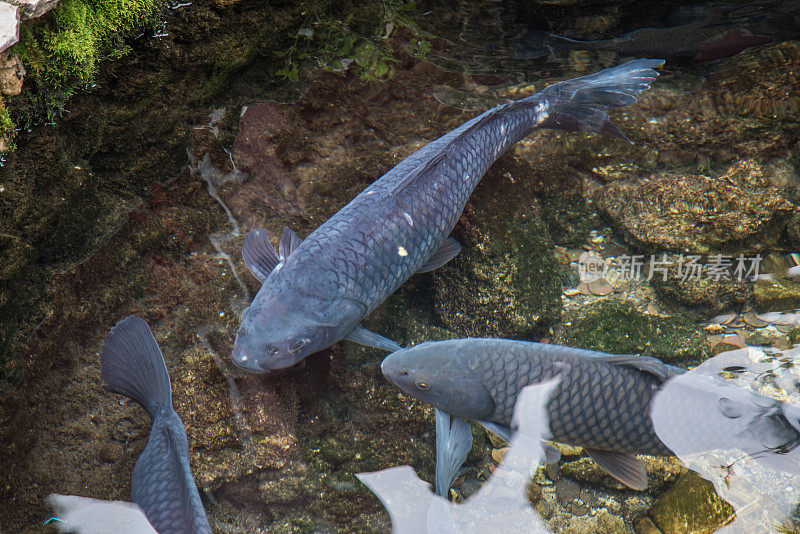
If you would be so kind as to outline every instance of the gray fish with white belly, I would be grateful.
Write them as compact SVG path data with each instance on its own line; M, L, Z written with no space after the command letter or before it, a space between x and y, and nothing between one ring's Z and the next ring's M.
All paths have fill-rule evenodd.
M647 488L647 476L644 465L634 454L674 455L656 433L651 416L651 403L665 382L684 375L686 371L666 364L655 358L632 355L615 355L548 344L498 339L459 339L437 342L428 342L390 354L381 365L386 378L406 393L454 416L478 421L490 430L507 439L511 436L511 418L518 395L525 386L559 378L560 382L547 403L552 441L581 446L605 470L631 488L643 490ZM740 412L754 414L745 425L760 435L770 435L767 448L758 443L742 448L749 453L761 449L763 453L774 457L800 445L800 428L797 409L772 400L773 411L745 410L746 403L735 404ZM677 427L689 412L712 413L733 404L726 399L717 400L715 389L690 397L707 399L703 406L672 396L670 408L661 411L674 417ZM719 444L720 431L706 437L702 424L693 429L695 439L690 445L686 425L680 425L684 430L682 443L698 452Z
M538 128L553 128L571 131L601 132L627 139L610 121L606 110L635 103L635 94L647 89L659 74L654 70L663 60L637 60L590 75L557 83L534 95L493 108L413 153L375 182L301 242L289 229L285 230L276 254L264 230L254 230L245 237L243 260L262 285L250 307L244 312L231 357L236 365L252 373L287 367L345 338L389 351L399 348L394 342L362 328L359 323L414 273L430 271L446 263L460 251L459 243L448 237L460 215L469 196L491 164L512 145Z
M101 373L107 390L130 397L146 409L153 422L149 439L133 470L131 485L131 499L143 509L148 520L159 533L180 534L211 534L211 529L189 466L188 443L184 426L172 405L170 381L162 354L146 322L136 316L128 316L111 329L101 348Z

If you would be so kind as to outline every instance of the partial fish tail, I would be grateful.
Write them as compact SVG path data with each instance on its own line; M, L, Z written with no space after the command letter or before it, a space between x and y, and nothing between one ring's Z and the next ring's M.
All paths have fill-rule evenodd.
M150 329L144 320L134 315L121 320L111 330L104 342L101 351L101 374L107 390L125 395L142 405L153 419L163 409L172 410L171 389L170 381L162 354Z
M648 89L660 74L654 68L663 65L664 60L648 59L640 59L627 62L616 67L605 69L594 74L559 82L534 95L518 102L525 102L529 105L534 104L539 112L539 127L575 131L595 132L609 134L624 140L631 142L624 133L611 122L606 112L608 110L633 104L637 101L636 94Z

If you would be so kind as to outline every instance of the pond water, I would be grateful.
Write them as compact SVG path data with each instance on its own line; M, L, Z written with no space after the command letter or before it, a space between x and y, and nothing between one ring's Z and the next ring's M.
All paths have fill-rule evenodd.
M798 532L796 448L800 440L795 346L800 342L800 11L793 0L743 2L529 1L317 3L267 6L254 0L212 0L166 5L157 25L130 41L125 57L101 63L94 84L72 97L54 123L30 122L0 172L0 532L54 532L79 520L45 501L50 493L130 502L133 469L156 425L136 402L103 388L99 352L111 328L129 314L143 318L161 350L171 382L172 405L185 426L190 470L213 532L419 532ZM241 256L247 233L262 228L275 249L285 226L304 239L411 153L493 107L536 94L552 84L644 58L665 60L649 87L607 114L625 137L551 128L536 129L497 158L471 194L452 232L462 249L440 268L412 276L362 320L363 327L405 347L428 341L475 337L541 342L640 358L603 364L635 382L599 382L600 371L586 371L586 382L572 381L562 364L557 385L539 379L516 407L520 424L511 444L471 419L473 441L446 497L433 497L437 452L436 414L431 404L388 381L380 369L387 352L333 336L300 362L257 374L231 357L243 321L258 313L259 272ZM645 486L634 490L597 464L604 459L575 443L554 441L561 458L546 458L541 436L560 437L558 407L581 398L614 441L644 429L675 454L641 455L634 465L646 472ZM252 329L268 330L280 307L297 299L283 294ZM326 288L323 267L304 279L309 296ZM394 223L377 217L371 229L379 236ZM613 91L594 100L592 110L620 96ZM561 117L586 118L568 106ZM372 269L369 258L354 268ZM509 363L496 372L513 375Z

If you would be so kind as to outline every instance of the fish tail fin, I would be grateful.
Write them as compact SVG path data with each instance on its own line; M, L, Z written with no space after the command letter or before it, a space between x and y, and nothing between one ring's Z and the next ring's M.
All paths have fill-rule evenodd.
M641 59L630 61L618 66L602 70L594 74L564 81L551 85L539 93L527 98L540 109L538 127L575 131L606 133L627 141L632 142L610 120L606 111L614 108L631 105L637 101L636 94L648 89L660 74L654 68L663 65L664 60L656 59Z
M144 320L135 316L129 316L118 322L111 330L105 340L101 349L101 374L107 390L125 395L142 405L153 419L164 408L172 409L170 380L161 351L150 329Z

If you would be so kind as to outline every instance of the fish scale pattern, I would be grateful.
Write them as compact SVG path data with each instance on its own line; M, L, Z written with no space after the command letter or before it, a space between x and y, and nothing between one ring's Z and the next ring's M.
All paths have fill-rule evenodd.
M407 158L374 183L304 240L297 252L288 258L283 272L314 272L314 280L299 278L302 286L312 283L323 291L329 291L363 304L365 316L384 300L420 268L443 243L453 228L470 194L490 165L511 145L529 133L536 125L538 112L531 108L522 108L507 114L499 114L481 128L470 130L471 126L485 116L498 110L491 110L427 145ZM439 163L401 190L393 193L393 189L418 167L424 164L446 147L447 151Z
M204 511L200 497L192 477L188 457L188 443L183 424L172 408L163 410L156 415L146 447L138 459L133 472L131 486L131 500L141 506L150 522L158 533L183 534L208 534L212 532Z
M548 405L551 433L555 441L591 448L643 454L670 455L670 451L656 435L649 415L650 403L661 382L657 377L633 368L597 361L591 352L556 346L509 342L502 344L487 342L472 355L472 364L481 375L484 383L495 401L495 411L490 421L506 426L510 425L517 396L525 386L560 377L560 382L554 391Z

